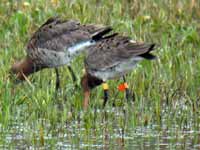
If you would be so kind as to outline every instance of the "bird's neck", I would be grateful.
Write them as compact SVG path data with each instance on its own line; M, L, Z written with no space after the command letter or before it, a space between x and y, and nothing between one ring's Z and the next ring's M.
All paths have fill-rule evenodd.
M89 88L87 89L92 89L102 84L103 82L103 80L99 79L98 78L93 76L88 73L86 73L82 79L82 86L86 88L86 89Z

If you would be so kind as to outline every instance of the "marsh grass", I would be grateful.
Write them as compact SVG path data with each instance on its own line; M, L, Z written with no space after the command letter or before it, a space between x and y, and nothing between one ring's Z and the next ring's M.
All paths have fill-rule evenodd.
M167 1L163 0L126 0L122 1L118 0L90 0L86 1L76 0L50 0L52 1L32 0L26 1L0 0L0 7L0 113L0 148L6 148L10 149L21 148L32 148L36 149L43 147L51 149L59 148L82 148L87 149L93 146L115 149L116 147L131 149L132 146L141 149L148 147L150 149L158 149L167 148L171 149L194 148L199 145L199 126L200 120L199 116L200 80L200 55L199 51L200 43L200 25L199 21L200 15L200 2L197 0L192 1L188 0L171 0ZM60 67L59 69L62 75L62 90L55 96L54 90L55 80L55 75L54 70L44 70L33 75L29 78L30 82L26 82L16 85L9 76L9 69L16 59L20 59L26 55L25 48L28 40L33 32L49 17L59 15L65 18L79 19L83 23L95 23L109 25L113 26L114 30L124 35L128 35L134 39L149 42L153 42L157 44L157 49L154 53L157 55L157 59L151 62L145 61L139 64L137 68L127 75L127 80L131 89L135 95L135 100L134 104L127 102L124 98L124 94L117 92L117 86L122 80L109 81L110 91L110 99L108 104L105 109L102 109L102 101L103 92L101 87L97 87L92 93L90 107L87 112L83 112L81 106L83 97L81 89L75 89L68 71L66 67ZM80 79L83 74L83 56L79 56L72 64L80 84ZM132 137L132 139L126 139L126 137Z

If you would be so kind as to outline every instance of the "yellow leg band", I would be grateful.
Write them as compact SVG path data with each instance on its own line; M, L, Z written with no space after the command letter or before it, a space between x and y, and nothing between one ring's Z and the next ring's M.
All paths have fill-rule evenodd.
M103 83L102 85L104 90L108 90L109 88L109 87L107 83Z

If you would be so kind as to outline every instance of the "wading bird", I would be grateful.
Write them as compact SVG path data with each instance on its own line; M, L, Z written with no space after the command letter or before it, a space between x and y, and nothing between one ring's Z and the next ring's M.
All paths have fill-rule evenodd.
M108 98L108 86L106 83L107 80L113 79L121 77L124 77L124 84L121 84L118 88L127 92L128 94L128 85L125 80L124 76L134 68L138 62L144 59L151 60L155 58L155 56L149 53L154 49L155 44L149 44L138 42L132 40L128 37L122 36L116 34L108 36L103 39L95 45L89 47L87 55L85 59L85 65L86 71L81 81L82 86L84 93L84 98L83 105L84 109L87 109L89 102L90 95L90 91L97 86L103 83L104 95L104 102L103 106L105 106Z
M19 61L12 65L11 72L16 74L17 79L23 80L29 75L42 69L47 68L55 68L56 74L56 90L59 88L60 84L58 71L57 67L64 65L67 65L70 72L74 81L76 80L75 74L70 66L71 61L83 50L87 48L87 47L91 45L95 45L97 41L101 39L104 34L106 34L112 30L112 28L99 25L90 24L82 25L78 21L72 20L62 20L58 17L54 17L48 19L32 36L27 45L27 55L23 60Z

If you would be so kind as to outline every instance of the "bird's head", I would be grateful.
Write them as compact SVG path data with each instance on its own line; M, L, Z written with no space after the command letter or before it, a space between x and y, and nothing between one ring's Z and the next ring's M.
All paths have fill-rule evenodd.
M40 67L39 67L28 57L25 58L19 61L16 61L12 66L10 70L10 75L11 77L15 75L17 79L22 81L26 79L26 77L35 72L36 72L40 70Z

